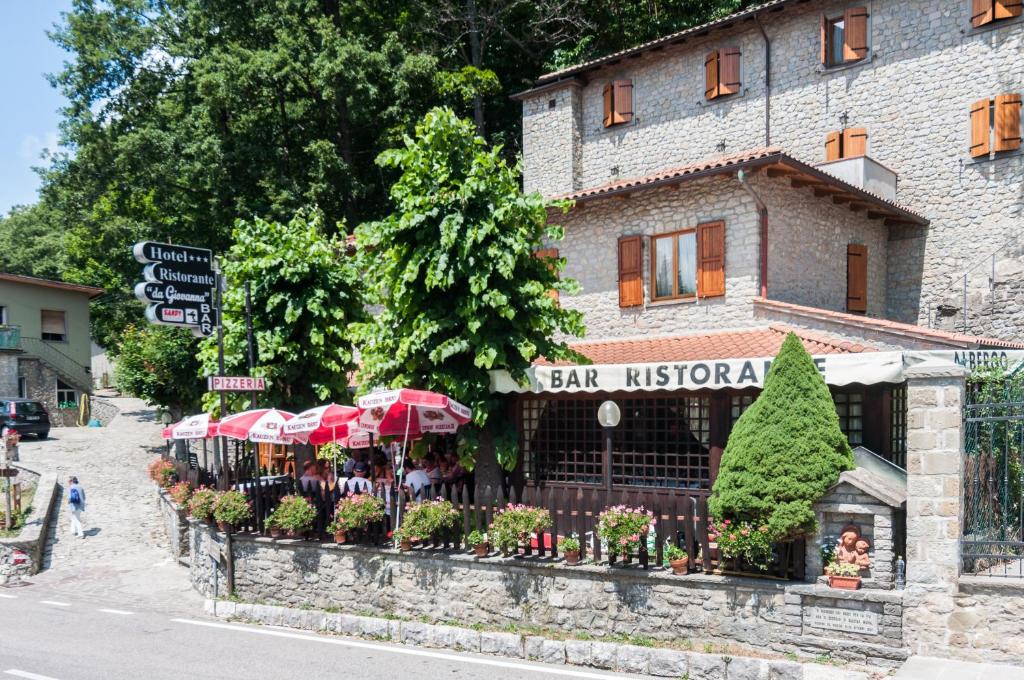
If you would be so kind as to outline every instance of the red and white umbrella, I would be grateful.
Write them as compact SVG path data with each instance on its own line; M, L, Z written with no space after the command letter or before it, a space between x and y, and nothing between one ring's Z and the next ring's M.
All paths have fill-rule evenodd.
M219 422L211 419L211 415L206 413L185 417L179 422L164 429L164 439L204 439L213 437L218 435Z
M358 404L360 411L358 421L360 427L379 435L391 436L404 435L420 432L453 433L462 425L468 423L472 416L472 410L444 395L432 392L408 389L399 389L370 394L360 398Z
M330 434L333 429L351 422L359 415L356 407L340 405L332 403L303 411L284 424L283 430L286 435L302 440L318 433L318 438Z
M292 413L275 409L255 409L224 417L220 422L219 434L231 438L255 442L284 444L291 443L288 437L283 431L284 424L295 417Z

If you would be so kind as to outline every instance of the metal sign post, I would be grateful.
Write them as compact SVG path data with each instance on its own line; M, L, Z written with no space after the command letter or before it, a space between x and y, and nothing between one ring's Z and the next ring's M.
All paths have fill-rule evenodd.
M248 365L250 376L254 371L255 363L253 330L251 312L251 285L247 280L244 284L245 304L245 315L247 338ZM261 498L261 477L258 444L252 443L252 451L254 466L254 478L255 492L254 497L255 525L257 533L262 533ZM254 409L257 405L258 392L254 390L251 394L250 408Z

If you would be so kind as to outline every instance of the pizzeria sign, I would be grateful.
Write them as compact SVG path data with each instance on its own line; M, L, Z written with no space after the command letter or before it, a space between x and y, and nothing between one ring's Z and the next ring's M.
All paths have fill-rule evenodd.
M247 392L260 391L265 391L266 387L266 382L264 377L220 376L208 376L208 391L222 391L226 392L233 391Z

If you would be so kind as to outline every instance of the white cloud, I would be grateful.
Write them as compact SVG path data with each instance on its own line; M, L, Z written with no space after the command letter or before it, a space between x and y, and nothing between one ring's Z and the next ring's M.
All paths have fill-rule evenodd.
M23 137L19 149L19 155L22 159L33 163L42 159L45 152L51 154L56 152L58 148L58 135L56 131L51 131L42 136L30 134Z

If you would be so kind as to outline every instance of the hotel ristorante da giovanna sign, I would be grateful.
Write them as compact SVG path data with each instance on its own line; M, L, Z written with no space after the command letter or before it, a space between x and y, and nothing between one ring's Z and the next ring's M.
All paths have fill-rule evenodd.
M196 335L202 337L211 335L217 323L213 294L216 284L216 276L214 272L212 251L195 247L146 242L140 242L133 247L133 254L136 260L146 265L143 272L145 280L135 286L135 295L140 301L147 303L146 316L149 321L156 324L190 327Z

